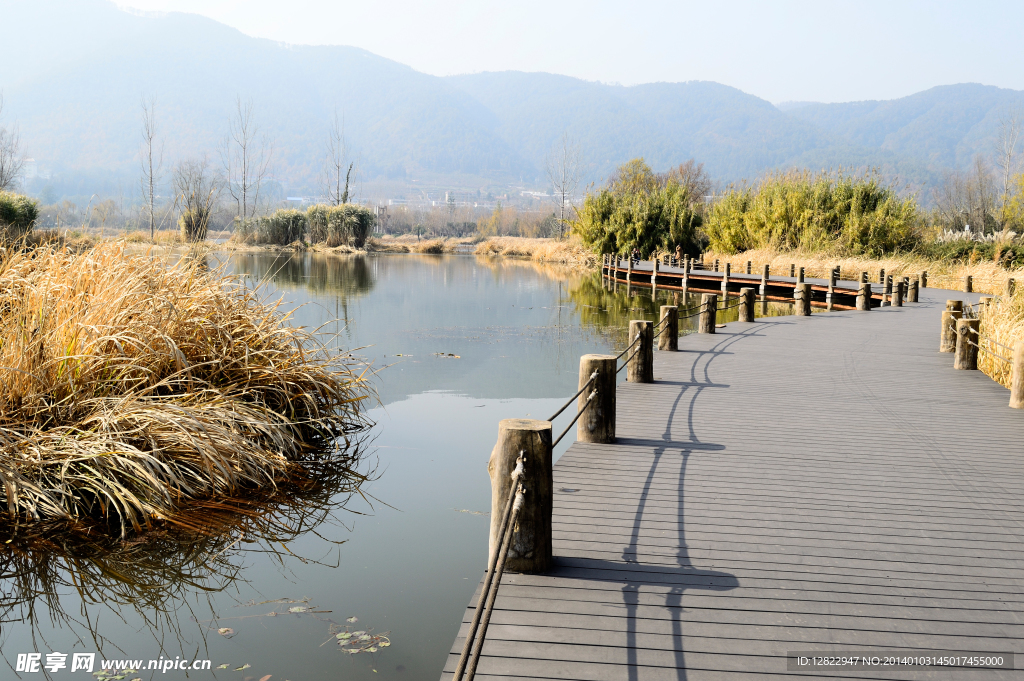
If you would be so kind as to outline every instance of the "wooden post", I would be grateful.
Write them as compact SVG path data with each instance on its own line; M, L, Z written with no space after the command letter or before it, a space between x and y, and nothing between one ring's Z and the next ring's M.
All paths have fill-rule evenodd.
M940 335L940 345L939 352L949 353L954 352L956 345L956 332L955 327L957 322L962 316L962 310L948 310L942 311Z
M811 316L811 285L807 283L798 283L794 292L796 308L796 316Z
M678 307L665 305L660 308L662 322L660 328L658 338L658 349L662 351L678 351Z
M907 302L912 303L917 303L919 295L919 283L918 279L912 279L909 285L907 297Z
M701 309L699 317L698 333L715 334L718 297L716 294L703 293L702 296Z
M583 387L595 371L598 375L591 387L583 392L578 399L577 410L583 409L587 404L587 399L593 390L597 391L589 406L577 422L577 441L581 442L610 444L616 441L616 368L617 358L613 355L587 354L581 356L578 389Z
M759 293L763 296L767 294L767 288L770 277L770 267L767 263L763 266L763 270Z
M717 272L719 271L719 259L716 258L714 261L714 271Z
M1005 294L1008 298L1013 296L1015 291L1015 278L1008 278L1005 285Z
M727 262L725 264L724 274L722 279L721 288L723 295L727 297L728 287L729 278L731 273L731 263Z
M886 284L886 278L885 269L880 267L879 284L884 285Z
M946 300L946 310L957 311L963 313L964 305L962 300Z
M651 277L652 293L652 301L655 297L657 284L656 281L659 269L659 260L656 258L652 258L652 273Z
M791 263L790 268L790 274L788 275L792 278L795 277L796 265Z
M627 288L631 285L633 262L631 255L628 259L627 274L626 278Z
M829 312L833 310L833 303L834 291L836 286L838 274L837 273L837 268L834 268L830 273L826 302L826 308Z
M966 275L964 281L964 291L969 293L973 292L973 279L971 275Z
M755 322L755 312L754 308L755 298L755 289L751 287L745 287L740 289L740 293L741 303L739 307L739 322Z
M630 351L632 358L628 361L627 372L627 381L643 383L653 383L653 322L642 320L631 320L629 327L629 342L631 343L640 335L640 340Z
M901 307L903 304L905 282L899 279L894 288L893 297L891 303L892 306Z
M978 350L976 346L979 340L979 331L980 319L959 319L956 323L956 337L954 369L967 370L976 370Z
M803 283L805 278L805 268L801 266L798 270L798 283Z
M980 318L983 312L987 312L993 298L992 296L982 296L979 298L978 315Z
M871 284L862 280L857 297L856 305L856 309L860 311L870 311L871 307Z
M752 261L748 260L746 264L746 274L749 274L748 275L752 273Z
M868 272L864 270L861 274L860 282L863 283L867 283L868 281Z
M927 287L927 271L922 271L919 275L919 285L922 289Z
M498 440L492 452L488 465L492 488L492 503L489 544L490 555L497 551L501 519L510 494L514 494L511 477L521 454L524 459L524 470L521 482L525 490L524 505L519 514L504 568L509 572L544 572L550 568L552 559L552 527L551 523L553 493L552 470L552 427L550 422L528 419L506 419L499 422Z
M1024 409L1024 340L1019 340L1014 343L1014 347L1012 355L1010 389L1010 400L1009 405L1011 408Z

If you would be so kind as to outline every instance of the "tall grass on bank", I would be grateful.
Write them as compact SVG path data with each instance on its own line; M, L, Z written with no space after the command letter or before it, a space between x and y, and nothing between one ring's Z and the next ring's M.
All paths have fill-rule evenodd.
M478 243L474 251L475 255L499 255L509 257L523 257L542 262L557 263L579 268L594 268L599 262L598 255L584 247L579 238L573 237L563 240L517 237L494 237Z
M808 277L827 278L832 266L841 266L843 276L849 278L867 270L871 281L877 282L881 269L895 276L915 276L922 271L928 271L928 287L962 290L965 276L970 275L973 279L973 287L976 292L1000 294L1005 290L1007 280L1014 277L1017 282L1024 282L1024 268L1008 269L991 260L966 260L962 261L934 260L916 253L900 254L876 257L832 255L820 252L786 251L765 248L752 250L737 254L709 251L704 254L704 262L710 262L716 259L731 263L734 272L743 271L748 260L753 263L754 272L760 274L764 264L769 264L773 275L788 275L790 263L804 268Z
M979 344L983 351L978 353L978 368L1008 389L1010 385L1011 365L994 355L999 355L1007 359L1012 359L1012 349L1017 341L1024 340L1024 284L1020 284L1012 297L1002 296L996 298L986 307L981 309L980 317Z
M894 187L885 185L876 174L853 176L840 173L794 172L768 174L753 187L733 187L715 202L703 226L709 248L717 252L732 253L762 248L840 251L844 253L874 255L909 250L919 243L917 206L913 199L900 197Z
M228 279L207 273L204 259L184 258L172 266L146 255L129 255L124 244L104 243L79 255L45 246L26 252L5 252L0 257L0 500L9 522L103 520L122 533L143 528L154 519L168 519L191 500L243 494L250 489L272 489L324 458L342 439L366 426L362 408L370 390L351 355L330 355L315 336L286 324L287 315Z

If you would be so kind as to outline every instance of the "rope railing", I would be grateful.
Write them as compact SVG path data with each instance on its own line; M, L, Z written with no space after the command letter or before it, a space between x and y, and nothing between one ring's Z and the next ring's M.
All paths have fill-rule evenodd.
M583 407L579 409L576 416L566 428L552 444L552 448L554 448L576 423L582 415L589 407L592 401L597 394L596 388L588 397Z
M973 341L969 338L965 338L966 342L975 347L979 350L999 359L1008 364L1012 364L1012 360L981 346ZM1012 351L1012 349L990 338L981 339L979 331L968 327L968 331L973 333L979 336L979 341L994 343Z
M489 563L475 613L466 637L460 659L454 675L454 681L473 681L505 564L517 518L523 506L526 489L518 482L524 473L525 461L525 452L521 451L515 468L511 475L512 487L516 489L515 495L510 493L502 515L498 545L501 549L490 557Z
M573 396L553 415L547 420L552 423L558 416L568 408L572 403L576 399L595 381L598 376L598 372L594 371L591 375L588 381L581 387L577 393Z
M641 348L637 348L637 350L625 361L623 363L616 371L616 375L623 370L633 359L636 355L640 352Z
M615 357L616 361L628 352L632 347L634 345L641 339L642 335L637 335L637 337L620 353Z

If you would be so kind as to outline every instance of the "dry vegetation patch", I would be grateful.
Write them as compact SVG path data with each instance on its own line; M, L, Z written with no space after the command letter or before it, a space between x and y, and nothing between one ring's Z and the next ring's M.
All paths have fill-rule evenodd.
M173 265L146 254L129 254L124 244L105 243L80 254L50 246L0 253L0 501L9 522L103 520L124 532L173 515L190 500L241 494L247 489L268 490L339 452L338 442L366 426L362 406L370 388L350 355L330 353L311 333L287 325L287 315L228 278L207 272L204 258L183 258Z

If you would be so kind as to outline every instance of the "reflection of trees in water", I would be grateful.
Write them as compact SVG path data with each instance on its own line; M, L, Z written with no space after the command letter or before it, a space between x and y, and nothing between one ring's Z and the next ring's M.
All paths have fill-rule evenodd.
M176 644L184 649L188 638L179 623L194 619L192 597L207 599L208 607L214 608L208 597L244 580L243 560L254 552L269 553L282 565L291 553L284 545L305 534L330 521L340 525L337 517L368 476L355 472L363 457L362 444L354 440L349 447L327 452L264 497L209 499L190 503L188 510L124 541L87 525L57 525L4 528L0 540L7 542L0 556L0 627L17 622L31 627L33 639L44 638L42 624L68 629L81 639L91 639L98 649L115 644L96 631L102 610L95 612L96 606L113 611L115 617L126 621L134 614L153 634L164 654Z
M280 287L301 287L317 292L332 292L348 296L359 295L370 291L375 286L375 275L367 257L360 255L338 255L319 253L295 253L291 254L236 254L231 259L230 264L235 274L247 276L260 282L269 281Z

